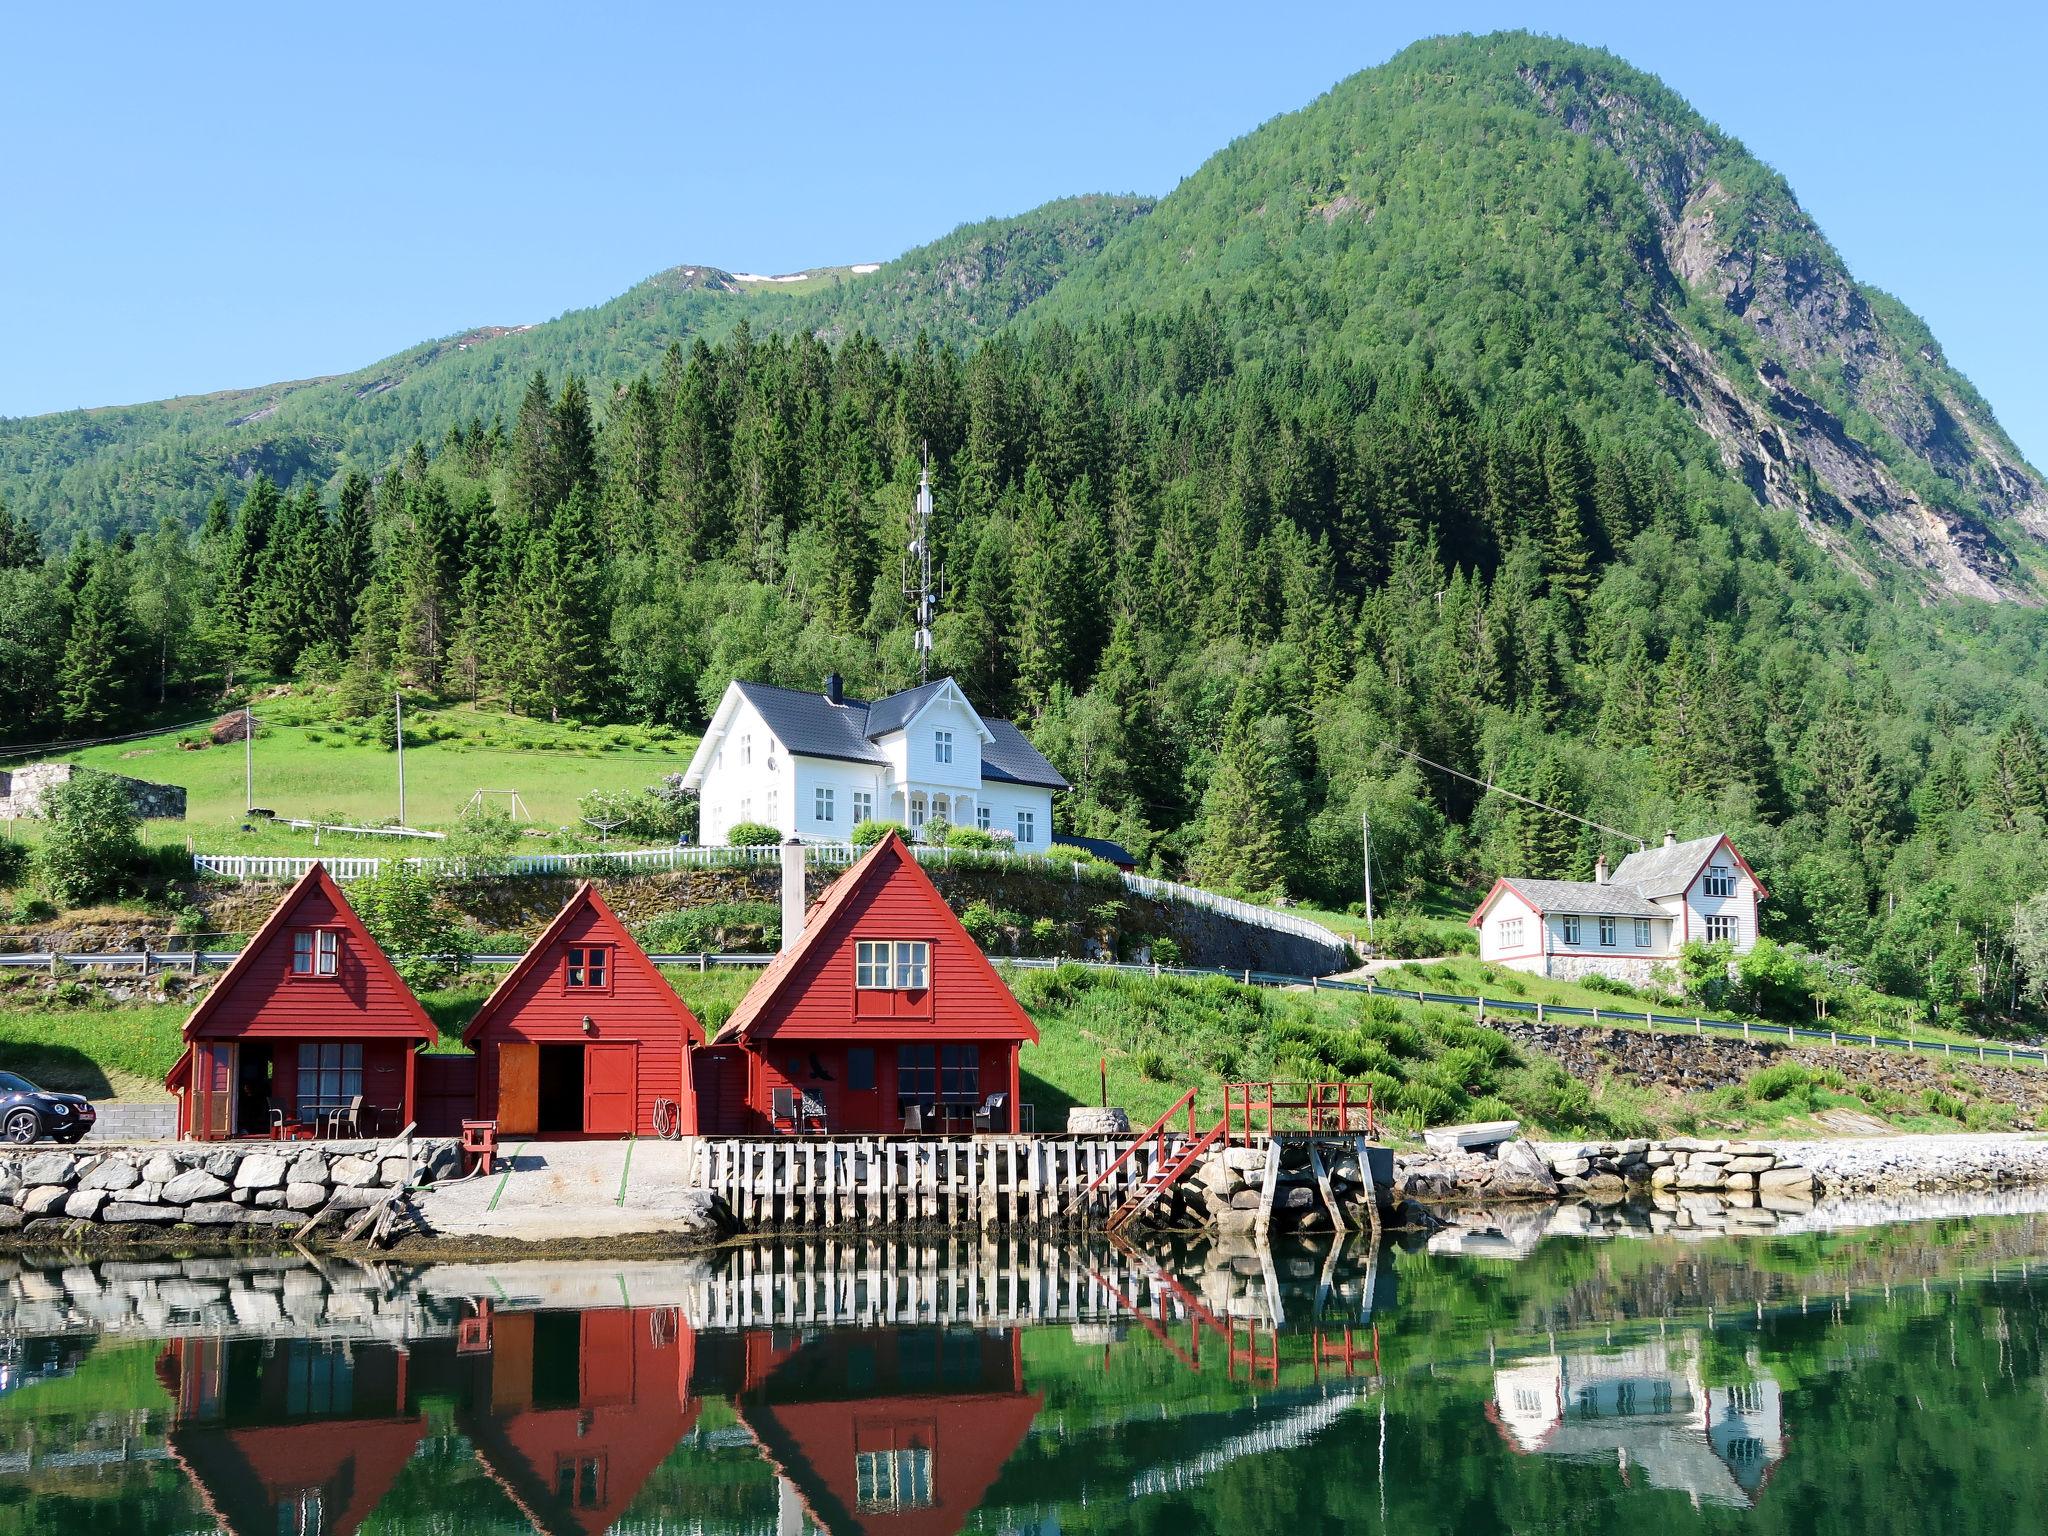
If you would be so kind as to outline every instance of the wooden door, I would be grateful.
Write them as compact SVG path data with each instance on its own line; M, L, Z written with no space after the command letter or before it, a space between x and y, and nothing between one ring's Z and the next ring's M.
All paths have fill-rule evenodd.
M226 1139L232 1135L236 1093L237 1047L234 1042L196 1044L192 1080L195 1106L191 1124L194 1136L199 1139Z
M503 1042L498 1047L498 1074L497 1117L500 1136L535 1134L538 1123L538 1046L527 1042Z
M636 1044L592 1044L585 1047L584 1132L593 1135L628 1135L635 1130L635 1110L637 1050Z
M832 1132L860 1133L878 1133L883 1129L879 1075L878 1052L873 1046L848 1046L844 1054L838 1117L830 1122Z

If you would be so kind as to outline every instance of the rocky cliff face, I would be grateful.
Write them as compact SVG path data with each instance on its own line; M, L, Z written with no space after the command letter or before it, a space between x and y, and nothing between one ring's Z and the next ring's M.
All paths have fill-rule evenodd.
M2048 486L2020 455L1966 381L1949 367L1931 336L1895 301L1860 287L1785 186L1732 141L1631 85L1623 71L1605 78L1577 63L1533 63L1516 72L1537 108L1620 156L1643 193L1659 230L1659 246L1640 255L1667 280L1668 301L1643 319L1643 345L1671 392L1714 440L1724 464L1764 502L1793 512L1813 538L1867 573L1863 543L1925 580L1929 593L2038 601L2034 572L2048 548Z

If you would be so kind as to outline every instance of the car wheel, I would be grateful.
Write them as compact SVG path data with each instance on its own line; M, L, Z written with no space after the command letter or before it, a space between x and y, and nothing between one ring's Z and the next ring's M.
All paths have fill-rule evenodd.
M17 1143L32 1143L38 1140L42 1130L39 1116L33 1110L23 1108L9 1113L0 1125L0 1133L7 1141Z

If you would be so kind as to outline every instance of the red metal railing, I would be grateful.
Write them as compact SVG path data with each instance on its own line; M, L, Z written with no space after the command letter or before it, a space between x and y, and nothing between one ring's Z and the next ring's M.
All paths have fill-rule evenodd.
M1362 1133L1378 1136L1378 1129L1372 1085L1343 1082L1266 1082L1224 1084L1225 1142L1234 1145L1248 1145L1253 1134L1273 1135L1277 1131L1304 1131L1312 1133Z
M1190 1088L1149 1128L1134 1140L1128 1148L1085 1188L1083 1198L1092 1195L1143 1148L1149 1145L1154 1149L1154 1167L1164 1167L1168 1153L1166 1126L1185 1108L1187 1116L1187 1132L1190 1137L1200 1136L1196 1120L1195 1102L1199 1088Z

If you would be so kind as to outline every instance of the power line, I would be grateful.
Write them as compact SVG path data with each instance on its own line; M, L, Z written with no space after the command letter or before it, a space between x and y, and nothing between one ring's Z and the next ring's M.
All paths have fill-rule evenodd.
M1499 794L1519 802L1560 816L1631 843L1638 849L1648 848L1648 841L1635 835L1479 779L1431 759L1398 744L1388 743L1392 750L1419 763L1476 786L1489 793Z
M103 745L121 744L160 735L165 735L212 724L215 716L173 725L160 725L130 733L105 737L17 744L0 746L0 759L34 755L49 752L71 750Z

